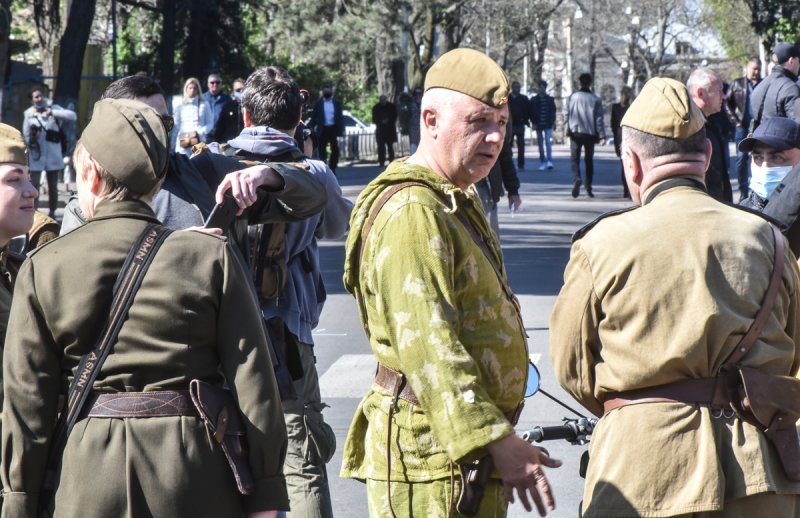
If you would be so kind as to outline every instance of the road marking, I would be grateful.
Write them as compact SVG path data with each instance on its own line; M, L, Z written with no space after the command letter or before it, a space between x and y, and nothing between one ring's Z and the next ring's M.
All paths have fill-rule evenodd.
M319 379L321 398L361 398L366 394L374 379L377 362L372 354L345 354L335 361ZM531 353L529 358L537 366L541 358L541 353Z
M319 379L321 398L362 398L366 393L374 380L377 363L372 354L345 354L335 361Z
M328 330L325 328L322 328L311 331L313 336L322 336L343 337L348 336L347 333L335 332L325 332Z

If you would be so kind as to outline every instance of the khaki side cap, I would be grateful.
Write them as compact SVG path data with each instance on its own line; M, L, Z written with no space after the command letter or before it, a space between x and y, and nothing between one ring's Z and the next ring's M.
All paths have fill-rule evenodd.
M507 103L510 92L509 80L502 68L484 53L472 49L460 48L449 51L441 56L427 72L424 85L424 91L434 88L443 88L459 92L472 97L491 107L497 108Z
M27 149L23 137L19 130L9 125L0 123L0 163L14 163L28 166L28 160Z
M642 89L625 114L621 122L621 126L626 126L650 134L667 138L683 140L695 134L705 126L705 118L701 110L692 100L686 87L681 83L673 79L661 77L656 77L648 81Z

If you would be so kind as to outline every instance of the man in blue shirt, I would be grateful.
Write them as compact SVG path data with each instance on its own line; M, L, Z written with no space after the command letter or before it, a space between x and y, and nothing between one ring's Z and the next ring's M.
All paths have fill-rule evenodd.
M735 140L737 151L735 166L739 184L740 196L740 201L748 197L749 191L750 165L750 158L747 152L738 151L738 145L748 134L750 123L753 117L752 108L750 100L753 91L761 80L761 66L759 58L755 57L748 62L745 75L732 81L727 94L725 102L726 113L730 122L735 128Z
M208 135L208 142L216 141L215 128L225 105L231 101L231 97L222 91L222 82L221 77L218 73L213 73L208 76L207 82L208 90L202 95L211 110L212 116L212 123Z

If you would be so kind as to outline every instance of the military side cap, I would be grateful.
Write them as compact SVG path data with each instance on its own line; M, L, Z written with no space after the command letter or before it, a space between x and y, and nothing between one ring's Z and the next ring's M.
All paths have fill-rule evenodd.
M793 148L800 148L800 124L791 119L782 117L772 117L759 125L751 136L744 139L739 143L738 150L744 152L751 152L756 143L760 142L773 149L781 151Z
M705 118L702 112L690 98L687 88L681 83L670 78L656 77L646 83L623 117L620 125L625 126L650 134L667 138L683 140L702 130L705 124Z
M169 136L159 114L151 107L141 102L127 99L104 99L95 104L91 121L82 134L81 141L92 157L116 179L129 189L138 194L146 194L153 190L166 173L169 159Z
M15 163L27 166L28 162L26 146L20 131L9 125L0 123L0 163Z
M492 107L499 107L508 102L509 90L509 83L508 78L500 66L485 54L475 50L461 48L450 51L439 57L427 73L424 85L424 91L434 88L443 88L459 92L472 97Z

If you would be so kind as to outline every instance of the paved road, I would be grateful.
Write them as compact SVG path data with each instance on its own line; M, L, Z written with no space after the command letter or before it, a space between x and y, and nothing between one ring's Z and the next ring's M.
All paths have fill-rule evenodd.
M569 256L570 235L577 229L603 212L629 205L629 201L623 199L619 176L619 163L609 146L595 156L594 200L581 195L577 200L570 197L571 178L567 148L556 148L555 170L541 172L537 170L539 160L528 157L528 168L520 174L522 183L523 211L512 216L506 211L501 211L500 218L502 244L511 285L521 302L524 321L530 337L530 351L541 372L543 388L569 404L575 404L557 385L550 365L548 328L551 309L562 282L563 271ZM329 296L315 338L323 399L331 406L326 411L326 420L334 427L340 448L329 467L335 515L339 517L358 518L367 516L365 491L362 483L337 477L341 461L341 450L346 432L360 398L368 388L374 373L375 363L358 319L355 301L342 288L343 242L325 242L322 247L322 263ZM576 517L583 486L578 473L578 461L585 448L558 442L546 445L552 455L565 461L563 467L548 474L555 487L557 509L551 517ZM566 411L540 394L528 401L518 428L558 424ZM339 177L345 193L354 199L366 183L379 173L379 168L371 166L340 167ZM509 513L510 517L528 516L521 506L514 506Z

